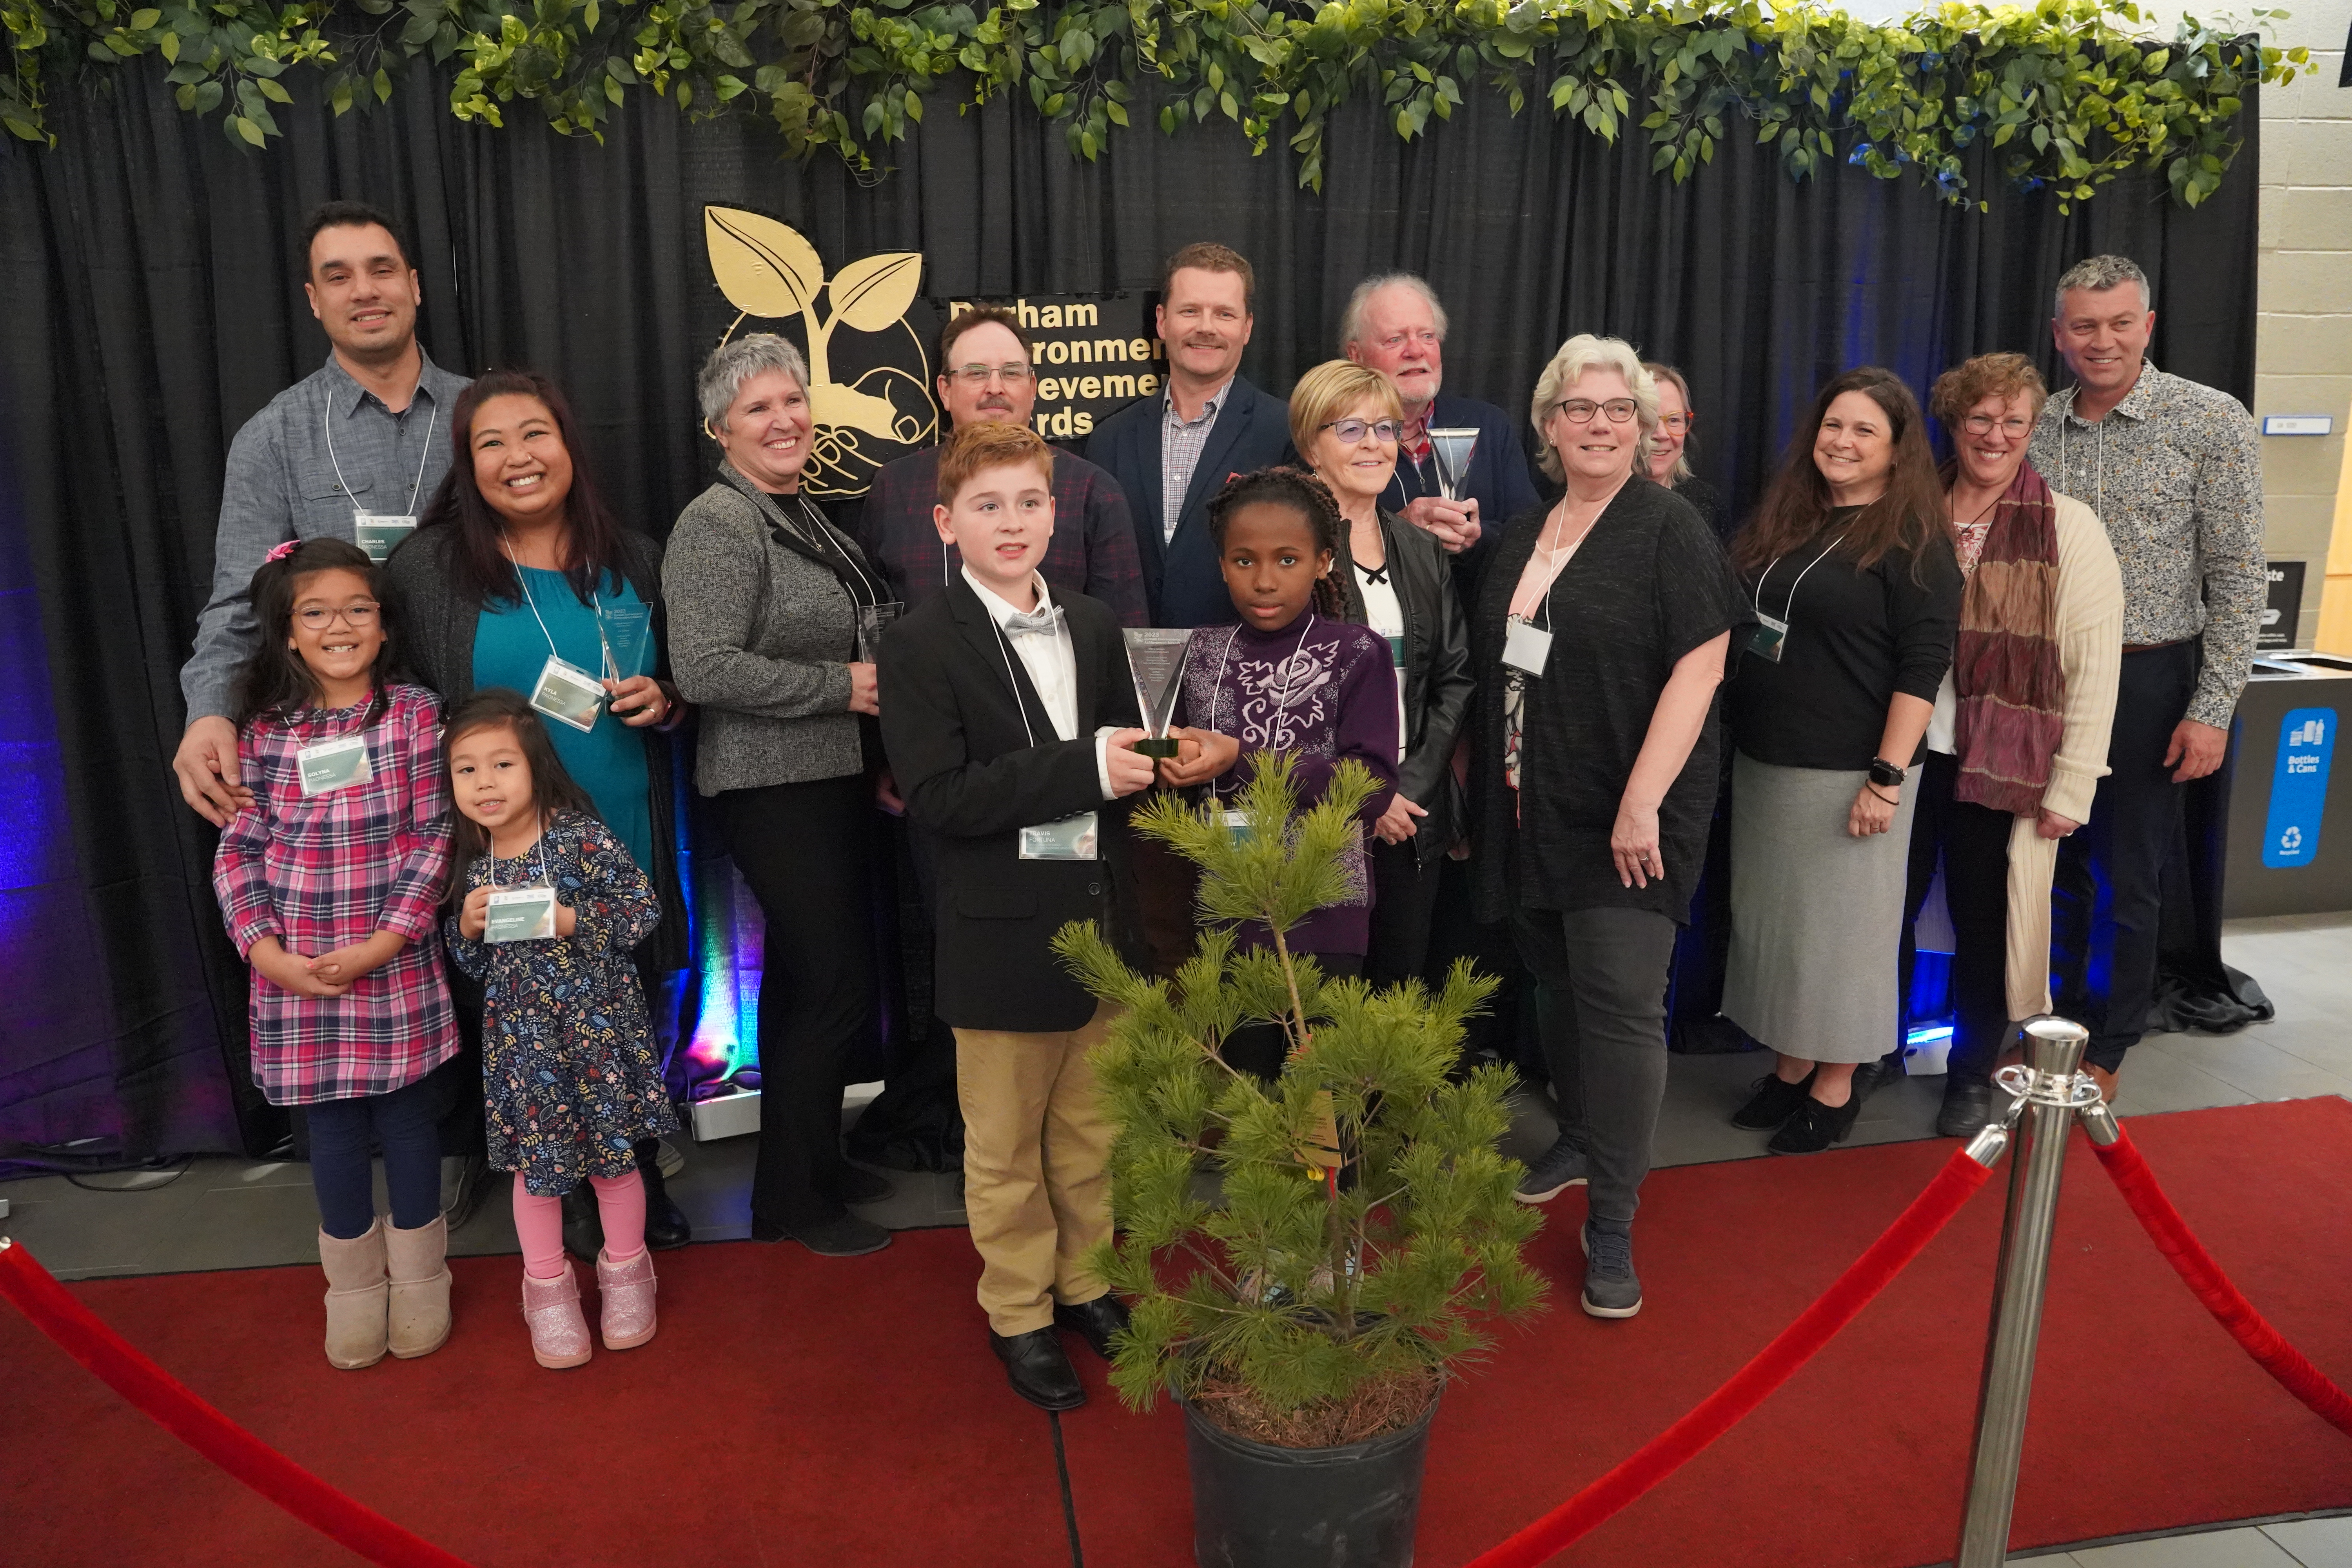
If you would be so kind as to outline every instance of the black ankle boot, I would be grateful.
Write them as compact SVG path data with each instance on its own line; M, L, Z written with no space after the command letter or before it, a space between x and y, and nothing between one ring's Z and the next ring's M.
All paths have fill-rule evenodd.
M1798 1154L1820 1152L1845 1140L1851 1131L1862 1104L1860 1096L1851 1096L1843 1106L1830 1107L1807 1096L1798 1110L1768 1143L1768 1149L1774 1153Z
M593 1184L583 1178L562 1199L562 1237L564 1250L572 1257L593 1266L604 1243L601 1217Z
M667 1193L666 1181L655 1159L640 1156L639 1171L645 1190L646 1211L644 1237L648 1247L656 1250L675 1249L688 1245L692 1239L691 1224L673 1198Z
M1776 1073L1767 1074L1757 1081L1751 1098L1730 1118L1732 1126L1745 1130L1769 1131L1780 1128L1807 1102L1814 1074L1810 1071L1805 1079L1793 1084L1780 1079Z

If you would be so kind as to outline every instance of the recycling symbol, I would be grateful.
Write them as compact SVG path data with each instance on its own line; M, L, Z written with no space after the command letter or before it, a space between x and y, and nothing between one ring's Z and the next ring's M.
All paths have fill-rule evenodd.
M2288 826L2280 836L2279 846L2282 851L2292 852L2299 848L2303 841L2303 837L2300 827L2296 826Z

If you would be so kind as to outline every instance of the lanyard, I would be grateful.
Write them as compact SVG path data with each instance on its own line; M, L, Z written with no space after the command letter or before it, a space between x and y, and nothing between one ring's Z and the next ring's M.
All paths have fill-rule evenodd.
M545 840L549 826L543 814L536 813L539 832L534 846L538 856L540 882L551 889L551 880L548 872L545 847ZM499 858L492 847L488 856L491 890L499 890L498 866ZM520 888L528 888L532 885L526 880L514 885ZM532 851L527 850L518 859L526 859Z
M1841 544L1847 534L1843 531L1840 536L1822 551L1799 573L1790 590L1780 619L1785 623L1792 618L1794 597L1805 576ZM1759 578L1756 596L1759 610L1763 585L1780 559L1786 559L1785 555L1775 558Z
M501 533L501 545L515 568L517 578L527 605L540 626L550 649L551 657L561 662L564 662L549 629L537 607L529 584L527 570L515 555L509 542ZM601 613L600 596L592 591L590 606Z
M322 428L331 460L345 495L351 497L352 492L341 468L332 440L333 398L331 392L322 397ZM412 484L407 504L414 508L429 456L434 420L428 418L416 479ZM417 392L429 397L430 394L423 389L421 374Z
M794 531L821 550L828 545L853 571L865 589L868 606L882 604L878 589L871 578L859 564L853 551L843 548L831 538L834 531L803 496L795 492L792 498L798 503L803 523L813 523L818 531L817 538L810 539L805 528L794 528ZM778 504L776 511L787 527L793 527L793 518ZM943 587L947 582L943 574Z

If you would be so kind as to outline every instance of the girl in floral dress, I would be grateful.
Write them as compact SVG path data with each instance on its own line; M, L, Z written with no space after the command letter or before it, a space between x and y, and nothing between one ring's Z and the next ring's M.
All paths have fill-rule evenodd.
M438 700L420 687L386 683L382 668L389 642L373 562L349 542L325 539L278 545L254 575L250 596L262 637L236 682L239 776L250 795L217 843L213 883L229 933L250 969L251 1061L255 1080L271 1104L305 1107L323 1269L327 1277L325 1354L347 1371L437 1350L450 1331L449 1283L440 1206L437 1087L427 1076L460 1048L456 1019L442 968L436 917L449 870L450 825L438 752ZM393 1216L386 1227L374 1210L370 1145L381 1144Z
M514 1173L513 1214L524 1257L523 1306L536 1360L549 1369L587 1362L592 1344L562 1238L562 1197L584 1179L595 1192L605 1242L596 1259L604 1345L614 1352L646 1343L656 1333L655 1270L644 1241L646 1196L633 1151L637 1141L677 1131L678 1123L663 1085L645 998L629 955L660 918L653 885L563 769L539 715L517 691L480 689L449 716L444 750L458 816L449 938L453 960L484 985L483 1048L489 1164Z

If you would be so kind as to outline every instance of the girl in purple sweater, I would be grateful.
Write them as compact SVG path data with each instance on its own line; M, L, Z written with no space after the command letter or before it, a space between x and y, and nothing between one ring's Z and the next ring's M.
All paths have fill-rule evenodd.
M1270 468L1233 479L1210 504L1210 531L1240 624L1196 629L1187 652L1179 711L1186 737L1202 743L1197 757L1163 763L1164 776L1176 784L1205 784L1221 797L1247 784L1259 752L1291 752L1298 758L1293 773L1302 810L1321 798L1339 761L1354 757L1370 768L1381 786L1360 812L1361 830L1377 821L1392 798L1401 741L1392 652L1382 635L1346 620L1332 572L1343 520L1332 497L1318 480L1295 468ZM1359 833L1347 901L1318 910L1286 933L1290 951L1314 954L1326 975L1360 974L1368 944L1372 896ZM1243 927L1241 947L1268 944L1263 925Z

